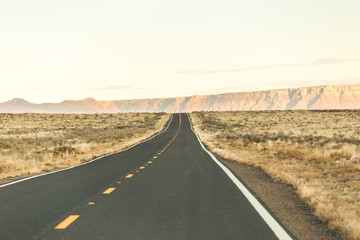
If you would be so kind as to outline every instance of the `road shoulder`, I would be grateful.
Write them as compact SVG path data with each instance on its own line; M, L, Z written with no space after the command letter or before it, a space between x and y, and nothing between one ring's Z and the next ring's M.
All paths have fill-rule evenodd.
M260 169L250 166L225 159L222 158L216 155L217 158L225 165L251 189L257 198L260 198L261 200L290 232L299 239L341 239L340 233L330 230L325 223L321 222L317 217L313 215L310 207L305 202L300 199L291 186L281 183L274 182L267 174Z

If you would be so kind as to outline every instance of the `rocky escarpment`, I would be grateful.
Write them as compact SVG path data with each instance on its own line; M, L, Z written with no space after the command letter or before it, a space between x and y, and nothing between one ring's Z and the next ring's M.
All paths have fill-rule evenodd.
M82 100L69 100L58 103L33 104L21 99L14 99L4 103L0 103L0 112L8 112L12 113L27 112L62 113L95 113L138 112L181 112L204 111L226 111L249 110L282 110L305 109L360 109L360 85L339 85L337 86L323 86L287 89L272 90L252 92L248 92L230 93L214 95L196 95L188 97L149 99L130 100L100 101L90 98Z

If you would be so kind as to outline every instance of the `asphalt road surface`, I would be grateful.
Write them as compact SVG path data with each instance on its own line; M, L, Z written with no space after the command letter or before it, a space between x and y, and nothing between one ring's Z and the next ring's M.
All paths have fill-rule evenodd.
M151 239L158 240L197 239L290 239L286 232L257 201L253 202L252 197L243 192L234 179L203 149L192 129L187 114L174 114L167 130L151 139L125 151L107 156L87 164L66 170L33 178L13 184L0 187L0 239L87 239Z

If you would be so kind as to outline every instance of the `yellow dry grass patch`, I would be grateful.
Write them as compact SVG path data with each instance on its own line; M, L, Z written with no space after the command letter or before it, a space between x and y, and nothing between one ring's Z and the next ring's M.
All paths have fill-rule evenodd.
M290 184L296 189L299 196L303 199L313 208L314 212L322 221L327 222L330 228L341 231L347 238L360 239L360 163L349 160L353 155L360 154L360 111L306 111L300 110L298 111L259 111L237 112L197 112L190 114L195 129L204 143L215 153L225 158L261 168L277 181Z
M149 113L129 113L127 114L0 114L0 179L36 174L76 165L106 154L122 150L138 142L146 139L163 129L170 116L169 114L161 113L154 117ZM115 115L119 118L119 122L110 124L107 117Z

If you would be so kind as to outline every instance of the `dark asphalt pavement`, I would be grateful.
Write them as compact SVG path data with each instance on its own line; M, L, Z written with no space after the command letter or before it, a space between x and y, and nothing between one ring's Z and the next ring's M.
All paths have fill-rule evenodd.
M94 162L64 171L35 178L0 188L0 239L120 239L176 240L181 239L278 239L274 233L235 184L202 148L191 128L186 114L175 114L168 129L159 135L126 151L107 156ZM63 221L70 216L74 216L71 221ZM110 194L103 194L107 189ZM59 226L65 229L54 229Z

